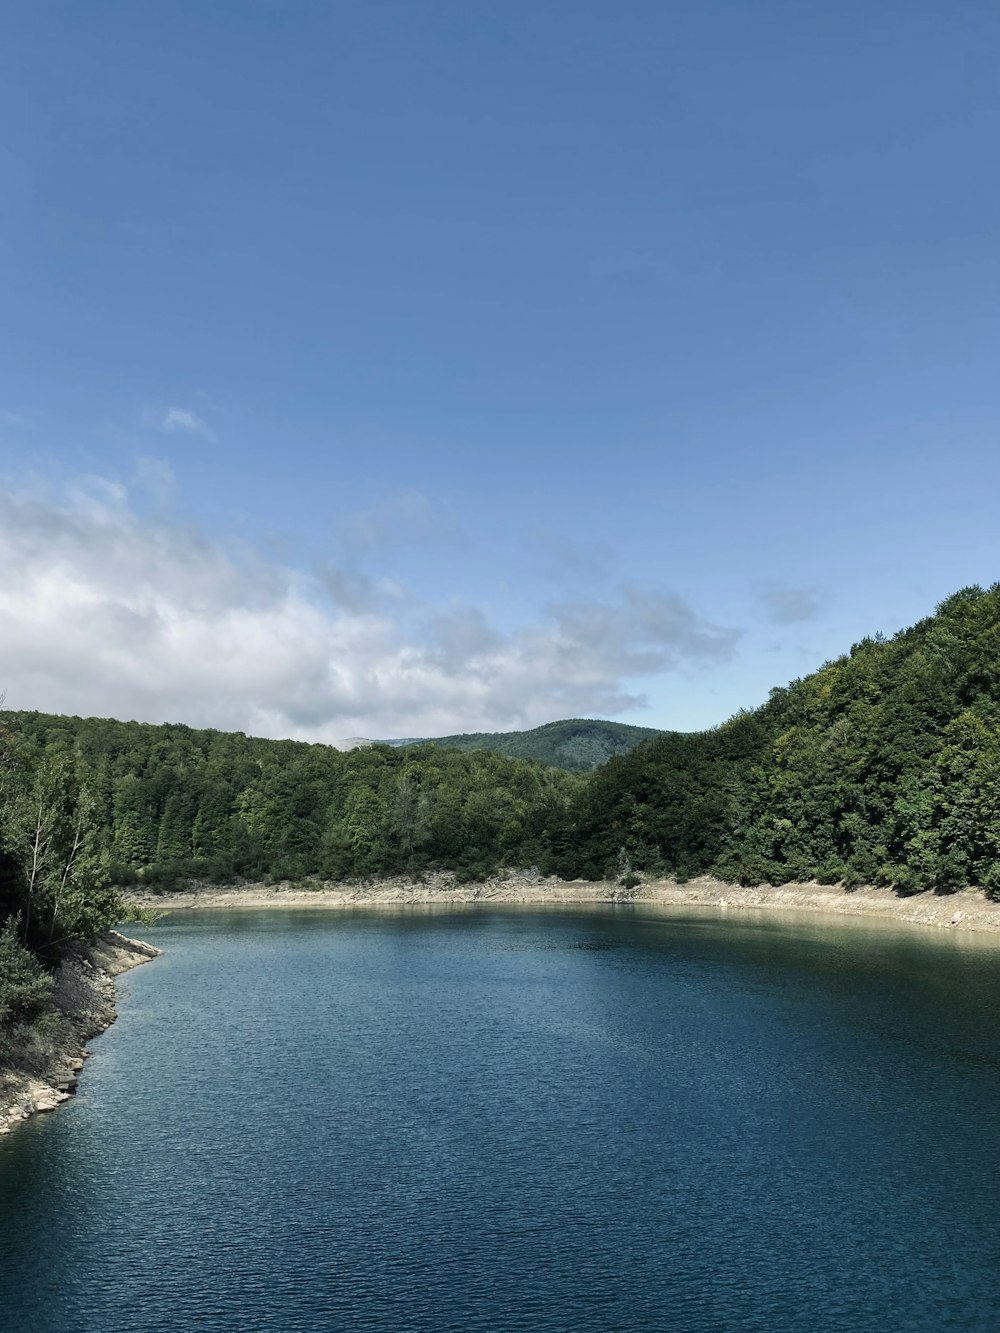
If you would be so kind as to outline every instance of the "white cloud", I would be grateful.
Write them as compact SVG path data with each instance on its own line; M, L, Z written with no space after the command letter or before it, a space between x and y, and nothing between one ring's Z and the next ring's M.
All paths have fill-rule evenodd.
M173 433L180 432L198 436L210 442L215 442L215 434L211 428L201 417L186 409L175 407L169 407L159 418L158 424L160 429L166 433Z
M8 576L0 585L0 683L9 707L207 725L257 734L332 741L349 735L423 735L535 725L561 716L618 713L641 703L628 681L686 664L722 660L732 652L735 634L704 623L679 597L627 587L614 601L565 603L548 608L534 622L502 635L474 608L442 611L409 605L398 587L388 597L379 582L302 574L245 547L231 548L191 528L139 519L123 486L91 478L58 502L0 492L0 560Z

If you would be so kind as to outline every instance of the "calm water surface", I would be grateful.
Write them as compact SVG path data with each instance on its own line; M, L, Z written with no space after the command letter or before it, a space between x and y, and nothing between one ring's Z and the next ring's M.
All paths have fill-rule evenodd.
M120 979L120 1021L96 1042L75 1101L0 1141L0 1327L3 1333L298 1330L707 1331L996 1330L1000 1325L1000 950L961 944L957 937L854 923L644 915L639 908L597 911L226 912L174 917L152 935L166 955Z

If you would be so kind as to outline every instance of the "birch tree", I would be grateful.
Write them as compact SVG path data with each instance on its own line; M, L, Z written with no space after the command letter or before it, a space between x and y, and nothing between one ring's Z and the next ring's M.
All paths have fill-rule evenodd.
M22 885L21 936L26 943L53 946L72 936L93 934L116 919L120 905L116 894L106 885L93 795L79 779L71 760L63 754L37 760L28 770L5 782L3 811L4 843L20 867Z

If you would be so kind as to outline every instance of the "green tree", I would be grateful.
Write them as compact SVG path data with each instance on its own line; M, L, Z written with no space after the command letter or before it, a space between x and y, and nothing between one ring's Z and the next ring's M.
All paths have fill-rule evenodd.
M58 752L35 763L20 784L7 791L3 807L3 841L19 862L24 903L20 914L22 940L51 946L73 935L91 934L115 920L119 906L117 895L107 887L100 847L100 831L94 819L94 801L86 785L80 782L71 757Z

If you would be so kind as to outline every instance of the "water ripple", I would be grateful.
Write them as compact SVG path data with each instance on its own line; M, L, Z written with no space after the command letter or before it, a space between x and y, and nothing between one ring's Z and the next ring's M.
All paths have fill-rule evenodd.
M652 1330L758 1333L995 1330L1000 1309L1000 1199L993 1166L1000 1156L1000 959L905 934L765 929L750 922L664 920L612 909L559 915L486 911L458 916L272 913L176 919L159 930L164 957L123 979L119 1022L97 1042L74 1103L0 1143L0 1329L7 1333L303 1330L386 1330L390 1333Z

